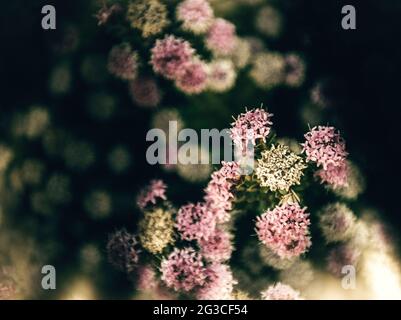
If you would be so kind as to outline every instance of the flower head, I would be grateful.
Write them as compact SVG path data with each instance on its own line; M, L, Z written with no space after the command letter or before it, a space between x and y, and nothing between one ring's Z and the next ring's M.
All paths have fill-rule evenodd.
M233 277L232 273L227 265L219 264L214 264L207 268L207 277L206 282L203 287L198 290L197 295L197 299L202 300L227 300L232 298L233 287L237 282Z
M300 293L289 286L279 282L274 285L269 286L266 290L261 292L261 296L263 300L302 300Z
M174 222L171 211L166 211L158 207L155 211L146 212L143 219L139 223L139 238L142 245L145 249L154 254L161 253L165 247L174 243Z
M231 23L221 18L215 20L210 28L206 37L206 45L214 54L218 56L222 56L229 55L234 50L236 43L236 35L235 26Z
M175 79L177 75L181 70L184 65L192 59L195 51L191 46L189 42L171 35L169 35L162 39L157 40L155 46L151 50L151 64L153 68L154 72L158 73L169 79Z
M346 187L348 183L348 179L349 169L347 162L344 161L341 165L337 166L332 165L328 165L327 169L326 170L322 169L318 170L315 174L315 176L319 178L321 182L322 183L326 183L334 190L342 187Z
M301 208L297 203L288 203L274 208L257 217L256 226L256 230L259 240L282 258L290 258L298 256L305 252L311 244L308 227L310 224L309 215L306 211L306 208Z
M344 266L349 265L357 267L361 255L361 251L355 246L350 243L344 243L332 249L329 253L327 260L327 267L328 271L335 275L340 277L342 274L342 270Z
M319 225L325 238L327 242L331 242L342 241L349 239L353 234L355 228L356 218L354 214L345 204L337 202L326 206L321 210L319 218Z
M263 89L269 89L274 87L280 84L284 80L285 72L285 61L282 55L275 53L266 52L262 52L255 55L250 75L254 81L257 86Z
M152 204L156 204L157 199L159 199L166 200L167 198L165 194L167 187L163 181L161 180L152 180L149 185L142 189L137 198L137 204L140 209L144 209L147 205Z
M152 291L158 288L158 283L155 270L149 265L145 265L138 267L137 274L138 272L137 287L140 291Z
M138 54L132 50L130 44L124 43L113 47L109 54L108 63L108 69L110 73L122 79L127 80L132 80L136 78L138 69Z
M258 164L256 170L256 174L262 187L268 187L271 191L284 190L288 191L292 185L300 184L300 180L303 174L303 170L307 167L306 166L302 158L291 151L288 146L280 145L277 146L273 145L270 149L262 152L262 157L258 160Z
M177 20L182 21L182 28L197 34L205 33L212 24L214 15L213 10L207 0L185 0L178 5L176 14L177 16Z
M293 87L297 87L301 85L304 79L305 75L305 65L302 59L296 54L290 54L286 56L285 57L285 80L286 84Z
M231 190L234 184L240 177L240 169L239 165L235 162L222 162L223 166L219 170L212 173L211 180L208 184L205 190L205 195L204 199L208 208L213 214L216 218L217 222L221 223L228 221L230 217L229 212L232 208L232 204L231 202L234 196Z
M204 203L200 203L194 204L190 203L181 207L177 213L176 222L176 226L181 235L181 238L185 240L194 240L207 239L213 234L216 224L216 220L212 213Z
M334 127L323 126L319 126L311 129L305 136L306 141L302 145L307 158L306 157L307 162L311 161L316 163L318 167L323 167L324 171L328 169L330 165L335 166L342 166L348 154L345 149L345 142Z
M263 6L259 11L257 16L255 20L255 25L258 31L263 34L269 37L277 37L280 33L282 29L282 18L280 13L274 8L270 6Z
M134 103L141 107L156 107L160 102L161 98L161 94L158 86L154 78L146 77L140 77L131 82L129 86L129 90L133 99Z
M223 60L218 60L211 62L208 66L209 70L208 75L208 88L213 91L218 92L224 92L230 90L234 86L236 78L236 74L235 70L234 65L231 60L221 59Z
M164 4L157 0L136 0L128 4L127 14L127 18L133 28L139 29L142 33L142 36L146 38L155 35L159 33L169 24L167 8Z
M192 248L187 248L181 249L175 248L173 252L166 258L162 260L160 270L162 274L161 278L167 286L177 291L181 290L186 291L190 291L197 287L204 285L207 275L206 270L201 255Z
M208 76L207 71L206 64L202 62L197 60L187 62L181 66L176 75L176 79L175 83L178 89L182 91L187 94L198 94L202 92L206 89L207 85Z
M118 4L114 4L110 6L103 5L105 6L102 6L95 16L97 18L99 27L101 25L102 25L106 24L114 14L120 13L122 11L122 7Z
M139 259L139 255L140 251L138 248L138 242L136 236L127 232L124 228L110 235L108 240L107 247L108 256L110 263L118 269L125 272L130 273L136 269Z
M272 123L270 118L274 115L269 113L261 108L257 108L245 112L239 115L237 119L232 123L232 127L230 131L230 135L235 145L239 147L243 150L246 148L248 142L250 142L254 145L256 145L256 140L260 139L265 142L267 137L270 132Z
M201 253L208 261L213 262L220 263L229 260L231 256L233 250L233 246L231 242L231 235L226 231L216 228L211 236L207 240L203 239L200 240L199 243L201 249Z

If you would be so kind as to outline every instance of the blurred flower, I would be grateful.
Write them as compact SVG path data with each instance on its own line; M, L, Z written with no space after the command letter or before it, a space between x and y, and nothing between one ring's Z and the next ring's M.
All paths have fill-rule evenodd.
M306 154L306 161L309 162L311 161L316 163L318 167L323 167L324 170L327 170L329 165L339 166L343 164L348 154L345 149L345 143L343 139L334 127L322 126L314 127L305 135L306 142L302 144L304 153Z
M83 246L82 246L80 250L80 254L81 268L85 271L89 273L94 272L95 270L98 266L101 260L101 253L96 244L92 243L88 243Z
M75 170L82 171L88 169L95 161L95 153L91 144L83 141L77 141L71 140L73 141L69 141L65 147L63 156L66 166L70 168Z
M270 89L280 84L284 80L285 72L285 59L281 54L277 53L262 52L255 55L252 67L250 71L250 76L255 82L257 86L263 89Z
M301 290L308 286L314 279L314 271L311 263L307 261L298 260L287 269L281 271L279 276L281 281L288 284L297 289Z
M156 128L160 129L167 134L165 135L168 136L169 132L169 122L172 121L177 125L177 132L178 132L183 129L185 125L179 111L177 109L173 108L167 108L156 112L153 116L152 122L151 124L152 128Z
M232 294L232 300L252 300L248 293L245 292L241 290L234 290Z
M157 277L155 270L149 265L142 265L144 266L139 266L137 271L138 275L137 285L137 289L141 291L153 291L157 289L158 285L158 281L156 277Z
M111 16L121 12L122 11L122 7L118 4L116 3L109 6L108 6L104 4L99 10L95 16L97 18L99 26L104 25L110 20Z
M256 108L245 112L239 115L235 121L231 125L232 127L230 131L231 133L230 135L235 145L241 149L241 150L245 150L249 141L254 145L256 145L256 140L260 139L264 142L266 141L266 137L269 135L271 126L272 125L271 118L274 115L269 113L261 108Z
M67 203L71 200L72 196L71 191L71 185L70 178L66 175L62 173L53 173L49 178L46 185L46 189L47 199L56 204L63 204Z
M174 244L174 222L172 212L158 208L153 211L148 211L144 213L144 217L139 223L139 239L143 247L150 252L154 254L162 253L163 249L170 245Z
M269 286L266 290L261 292L261 296L262 300L302 300L300 293L289 286L279 282L274 285Z
M347 160L347 183L344 185L335 187L335 185L329 185L329 188L333 190L335 194L346 199L352 200L357 198L360 194L364 192L366 185L365 179L362 173L358 167L353 163Z
M201 253L208 261L217 263L221 263L230 259L233 250L233 246L231 240L232 237L230 233L226 231L219 228L215 228L214 232L206 239L202 238L199 242L199 245L201 249Z
M322 169L318 170L315 174L316 178L317 176L321 182L322 183L327 183L331 189L335 190L336 189L342 187L346 187L348 183L348 173L349 171L348 164L345 160L341 165L337 166L332 165L328 165L328 166L326 170Z
M41 181L44 170L44 166L43 163L36 159L28 159L23 162L23 163L21 167L21 173L22 177L26 184L32 185L36 185L40 183Z
M190 241L193 240L208 240L209 238L214 232L216 224L216 220L213 214L207 207L204 203L200 203L194 204L190 203L181 207L178 211L176 219L176 227L180 234L182 239Z
M13 154L12 150L8 147L4 145L0 144L0 173L5 171L13 158L14 155Z
M176 168L178 175L187 181L195 183L204 181L208 179L212 171L212 166L210 163L209 158L210 156L208 150L200 146L195 146L189 149L189 151L184 154L183 149L179 149L178 155L179 159L184 156L190 161L187 163L178 162ZM197 150L197 152L192 152L193 150ZM171 150L168 151L171 152Z
M185 248L181 249L175 248L173 252L166 258L162 259L160 270L162 275L161 278L169 288L172 288L176 291L182 290L187 292L192 290L197 287L204 285L207 277L207 272L202 259L201 255L191 248Z
M269 248L265 246L259 246L259 251L261 260L269 266L275 269L280 270L285 270L289 268L296 262L298 258L297 257L285 258L280 257L279 255Z
M109 74L107 70L107 60L106 56L96 54L92 54L84 57L81 62L80 71L82 77L87 83L96 85L101 83L105 81Z
M274 38L279 36L281 32L282 28L282 17L279 11L274 8L270 6L265 6L259 9L255 21L255 25L257 30L264 35L270 37Z
M135 104L141 107L150 107L152 108L158 106L161 100L161 94L160 89L156 82L154 78L148 77L140 77L132 81L129 85L129 90L132 98Z
M234 65L231 60L225 59L217 60L211 62L208 66L209 71L208 74L208 89L217 92L225 92L229 90L234 86L237 74L234 68Z
M137 52L133 51L129 43L123 43L113 47L109 53L108 62L108 68L109 72L115 76L124 80L132 80L136 78L138 73L138 68L139 58Z
M301 157L290 151L289 147L281 145L276 146L272 145L270 149L262 152L262 157L258 160L258 164L256 168L256 175L259 180L262 187L268 187L271 191L282 190L289 191L290 187L294 185L299 185L303 174L303 170L307 167Z
M138 242L136 236L127 232L124 228L110 235L107 245L107 250L109 262L115 267L121 271L129 273L133 272L137 267L139 259L139 255L140 251L138 248Z
M177 16L177 20L182 22L182 29L190 31L196 34L201 34L206 32L211 25L213 21L214 15L213 10L207 0L185 0L178 5L176 14Z
M327 242L331 242L342 241L349 239L353 234L355 230L355 226L356 218L354 214L346 205L342 203L337 202L327 205L321 209L319 216L319 225L325 238Z
M49 76L49 90L52 94L57 95L62 95L68 93L71 88L72 80L72 76L69 64L67 63L61 63L52 69L52 70Z
M166 6L158 0L137 0L129 2L127 12L127 19L130 23L132 27L138 29L142 32L142 36L145 38L161 33L163 30L170 22L168 19L168 14Z
M105 92L97 92L89 95L87 102L87 109L90 116L97 120L104 121L110 119L116 110L116 98L112 95Z
M13 131L16 136L20 136L25 137L29 139L35 139L42 135L50 123L50 118L48 110L46 108L39 106L33 106L24 114L19 114L14 118L13 125Z
M155 205L157 200L158 199L167 200L166 193L167 186L166 185L162 180L151 180L149 185L143 188L138 195L137 200L137 204L140 209L144 209L147 205L151 204Z
M207 278L206 282L198 291L196 295L198 300L227 300L232 299L232 295L233 287L237 282L233 277L232 273L227 265L219 264L213 264L207 268Z
M219 56L225 56L231 54L235 48L236 42L236 35L235 26L231 23L226 20L221 18L214 19L214 21L209 30L205 40L207 48L211 50L214 55Z
M330 250L327 259L327 269L334 275L341 277L342 275L342 267L350 265L356 268L359 262L359 259L361 255L361 251L350 243L344 243Z
M299 87L303 83L305 76L305 66L304 62L299 55L295 54L289 54L285 56L285 81L287 85L294 87Z
M306 252L311 244L308 227L310 224L309 215L306 211L306 208L301 208L298 204L292 203L288 203L281 206L276 207L272 210L268 210L262 215L257 217L256 226L256 230L259 240L282 258L290 258L298 256Z
M235 43L235 47L230 56L231 59L236 68L242 69L247 66L250 61L252 52L252 50L250 42L246 39L237 37Z
M297 155L300 155L302 152L302 148L298 142L294 139L286 137L279 137L281 138L277 138L277 142L279 145L283 145L288 146L291 151Z
M151 51L151 60L150 62L153 68L154 72L162 75L168 79L175 79L177 75L180 71L184 64L190 61L193 57L195 51L191 46L189 42L171 35L167 35L162 39L158 39L155 44Z
M109 193L105 191L101 190L96 190L91 192L85 197L84 202L84 206L86 210L91 216L92 218L97 219L101 219L107 217L111 213L112 209L112 199Z
M108 156L108 163L112 171L118 174L124 173L130 167L131 163L131 155L128 149L124 146L115 146L111 151Z
M176 78L175 83L178 89L187 94L198 94L202 92L207 88L208 82L208 78L207 67L205 63L199 60L192 60L194 61L189 61L183 64L176 74Z

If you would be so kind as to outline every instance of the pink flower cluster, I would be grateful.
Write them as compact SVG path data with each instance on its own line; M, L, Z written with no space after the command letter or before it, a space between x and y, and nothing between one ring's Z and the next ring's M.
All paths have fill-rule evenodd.
M147 77L139 77L130 83L129 88L134 103L141 107L156 107L160 102L161 98L161 94L156 82L153 78Z
M108 59L108 69L110 73L122 79L127 80L132 80L137 77L138 65L138 56L136 52L132 50L130 45L126 43L120 45L114 46L110 52Z
M302 300L300 293L288 285L283 284L279 282L267 288L266 290L261 292L262 299L265 300Z
M144 209L147 205L152 204L156 204L157 199L167 200L166 193L167 186L166 185L162 180L152 180L149 185L144 188L139 194L137 198L137 204L140 209Z
M141 291L151 291L157 289L158 285L158 283L155 270L149 265L144 265L139 267L137 273L138 273L137 288Z
M189 42L183 39L171 35L161 39L157 40L155 46L152 48L151 63L155 72L160 74L166 78L175 81L176 86L182 91L187 94L198 94L206 89L208 76L207 67L205 63L196 58L195 51L191 46Z
M175 79L182 68L186 63L192 60L195 50L191 46L189 42L171 35L169 35L164 38L157 40L154 47L151 50L151 64L153 68L154 72L162 75L168 79Z
M331 166L342 166L348 154L346 151L344 141L334 127L323 126L319 126L311 129L305 136L306 141L302 144L304 154L305 152L308 161L316 162L317 166L327 170Z
M240 169L239 165L235 162L226 162L222 161L222 166L219 170L214 172L211 176L211 180L208 184L205 190L205 197L204 197L206 204L209 209L214 215L219 223L227 222L230 217L229 212L232 208L232 204L231 202L234 196L231 190L236 180L240 179Z
M161 278L169 288L172 288L177 291L182 290L187 292L204 285L207 277L207 270L204 265L201 255L192 248L187 248L181 249L175 248L173 252L168 257L161 262L160 272L162 273Z
M241 150L245 150L249 141L254 145L256 144L256 140L259 139L265 141L270 132L272 123L270 118L274 115L269 113L261 108L257 108L245 112L238 116L238 118L232 123L232 127L230 131L230 135L235 145L241 148Z
M310 225L309 214L305 212L307 208L302 208L296 203L289 203L276 207L273 210L269 210L260 216L257 217L256 230L259 240L282 258L290 258L299 256L307 250L311 244L308 225Z
M213 214L204 203L200 203L194 204L190 203L180 208L177 214L176 221L176 229L180 232L182 240L201 240L199 239L207 240L213 234L216 224L216 220Z
M229 260L231 256L233 250L233 246L232 246L230 233L227 232L218 228L216 228L213 233L207 240L203 238L199 241L199 245L201 250L201 254L203 255L205 259L211 262L220 263Z
M177 8L177 19L183 22L183 28L198 34L206 32L210 25L214 16L213 10L207 0L186 0L181 2Z
M194 60L188 62L183 65L181 70L177 73L176 84L177 88L184 92L188 94L198 94L202 92L206 89L208 76L206 65L202 61L198 60Z
M333 187L334 189L346 186L348 185L349 167L346 161L345 161L340 165L336 166L332 165L329 165L326 170L322 169L318 170L315 174L315 176L319 178L322 183L327 183Z
M232 295L233 287L237 282L233 277L232 273L230 269L227 265L219 264L213 264L207 268L207 276L206 283L198 290L197 295L197 299L202 300L227 300L232 299Z
M228 55L232 53L235 48L236 42L236 33L235 26L231 23L224 19L218 17L213 23L208 32L206 39L206 45L215 55L222 56Z

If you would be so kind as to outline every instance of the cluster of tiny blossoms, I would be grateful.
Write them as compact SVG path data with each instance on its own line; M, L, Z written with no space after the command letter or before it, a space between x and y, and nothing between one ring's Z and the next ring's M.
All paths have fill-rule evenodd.
M282 258L290 258L298 256L306 252L311 244L309 233L309 228L310 222L308 213L306 213L306 208L301 208L297 203L289 203L276 207L272 210L268 210L262 215L257 217L256 226L256 230L259 240Z
M268 187L271 191L282 190L289 191L290 187L297 184L300 184L300 180L303 174L303 170L307 167L306 166L302 158L291 151L288 146L280 145L277 146L273 145L270 149L263 152L262 157L258 160L258 164L256 170L256 174L262 187Z
M151 65L154 73L174 82L177 89L188 95L199 94L207 90L214 92L225 92L232 88L236 80L237 70L246 66L250 57L247 42L237 36L235 26L227 20L215 17L213 9L207 0L187 0L176 3L166 3L159 0L137 0L128 2L125 17L133 29L140 31L141 36L147 40L142 43L132 44L133 50L128 42L116 46L110 51L108 68L111 73L121 79L131 81L135 80L139 74L139 67L147 63ZM193 33L196 37L201 37L205 48L210 51L212 58L208 61L201 57L193 47L185 35L177 36L177 27L185 31ZM110 16L113 12L107 13L105 8L101 8L98 14L100 25L108 25ZM148 106L148 103L140 103L141 98L136 96L136 90L131 90L134 102L141 106ZM174 17L169 17L170 5L175 13ZM120 11L124 11L124 7L120 7ZM167 31L167 26L173 26ZM169 19L176 19L178 23ZM147 77L150 75L141 75Z
M139 280L148 278L152 281L150 288L160 288L155 282L156 274L151 270L140 268L142 256L154 256L159 269L161 282L167 288L197 299L231 299L236 297L236 281L228 263L233 251L232 220L233 214L240 211L249 212L254 211L254 204L259 203L258 209L264 212L256 217L255 228L258 239L263 245L256 250L263 261L279 270L287 268L294 264L311 247L310 224L310 215L305 207L301 207L303 188L301 178L310 161L316 163L314 176L321 176L320 170L329 171L333 166L338 169L344 163L347 154L342 140L333 127L316 127L305 135L306 141L302 144L305 155L295 153L286 145L278 143L274 136L268 138L271 131L271 114L260 108L245 111L232 123L231 136L235 145L242 147L250 142L257 151L257 165L255 174L245 173L238 162L222 162L221 168L212 173L210 180L205 189L203 201L195 203L188 203L175 210L167 199L166 193L167 187L162 180L153 180L139 194L137 202L143 216L139 223L139 236L128 234L125 230L115 233L110 239L108 246L109 256L114 265L131 274L135 270L140 273ZM327 242L340 242L340 246L328 256L328 269L333 272L338 269L332 260L337 257L345 260L358 259L357 251L347 250L354 247L350 241L356 226L356 218L347 206L340 203L336 203L323 207L319 216L319 226ZM278 283L261 292L262 299L272 300L281 299L301 299L299 292L284 284ZM173 59L165 61L163 68L170 70L168 64L178 62ZM269 204L266 200L270 200L275 205L269 209L260 209ZM139 286L146 287L145 282L139 281Z
M306 141L302 144L304 153L306 154L306 161L316 163L317 167L322 168L314 174L322 180L320 181L327 183L335 188L342 187L347 184L347 180L348 172L346 158L348 154L345 148L345 142L338 132L334 127L324 126L319 126L317 127L313 127L305 136Z

